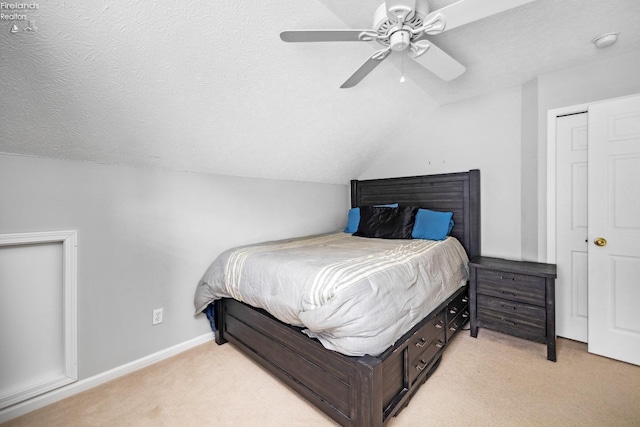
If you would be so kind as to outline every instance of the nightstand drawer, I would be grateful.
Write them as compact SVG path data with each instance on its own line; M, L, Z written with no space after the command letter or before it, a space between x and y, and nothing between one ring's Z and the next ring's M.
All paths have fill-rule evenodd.
M524 330L541 335L545 335L546 317L546 312L545 308L520 303L508 300L478 294L477 299L478 320L483 321L490 321L500 325L520 328Z
M541 277L533 276L490 270L477 270L477 284L476 293L481 294L488 295L543 307L545 306L545 279Z

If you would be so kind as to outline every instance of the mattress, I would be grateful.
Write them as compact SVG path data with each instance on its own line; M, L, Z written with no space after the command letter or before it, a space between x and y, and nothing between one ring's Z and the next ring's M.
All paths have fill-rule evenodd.
M457 239L450 237L443 241L363 238L340 232L269 242L230 249L224 252L213 261L198 284L194 301L196 314L203 311L211 302L221 298L233 298L255 307L264 309L282 322L301 327L308 336L316 338L327 348L349 356L376 355L380 354L466 282L468 278L468 260L465 250Z

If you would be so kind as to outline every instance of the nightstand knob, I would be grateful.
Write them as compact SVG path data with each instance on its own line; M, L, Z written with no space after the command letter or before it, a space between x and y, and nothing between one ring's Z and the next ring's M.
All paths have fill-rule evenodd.
M503 290L500 290L501 294L508 295L514 297L516 296L516 294L512 292L508 292Z
M506 320L508 319L501 318L501 321L508 324L515 326L517 325L517 323L512 321Z

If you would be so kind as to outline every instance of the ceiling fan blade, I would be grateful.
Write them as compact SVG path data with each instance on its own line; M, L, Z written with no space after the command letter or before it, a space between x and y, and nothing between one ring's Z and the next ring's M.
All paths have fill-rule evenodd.
M386 59L392 50L388 48L377 51L360 66L339 88L350 88L356 85L374 69L385 59Z
M412 45L411 51L409 56L425 68L444 81L449 81L456 78L465 72L466 68L446 53L429 41L425 40L420 40Z
M288 30L280 33L280 38L286 42L329 42L352 41L368 41L372 40L376 37L377 33L372 30Z
M442 15L446 23L443 30L425 31L429 34L436 34L440 32L449 30L487 17L531 2L536 0L461 0L457 2L430 13L424 20L425 23L439 14Z

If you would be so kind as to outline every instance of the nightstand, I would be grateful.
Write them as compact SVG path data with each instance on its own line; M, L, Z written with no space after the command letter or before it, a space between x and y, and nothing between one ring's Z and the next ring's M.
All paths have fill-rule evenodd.
M556 362L555 308L555 288L556 266L552 264L508 260L486 257L479 257L469 262L470 278L470 328L472 337L477 337L478 328L485 328L542 343L547 344L547 359Z

